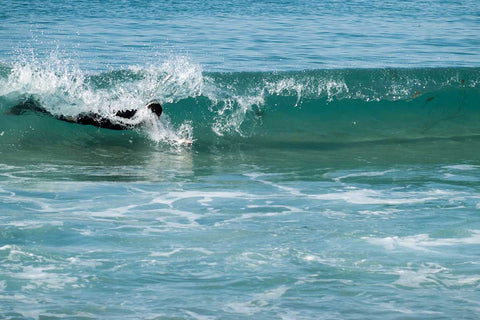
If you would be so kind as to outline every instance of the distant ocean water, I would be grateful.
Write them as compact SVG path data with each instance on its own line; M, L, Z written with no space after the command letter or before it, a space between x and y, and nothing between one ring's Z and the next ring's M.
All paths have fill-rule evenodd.
M480 315L480 1L99 1L0 1L0 269L0 319L478 319ZM160 100L164 111L159 121L145 113L142 127L124 132L59 121L54 116L72 117L91 111L108 118L122 110L137 109L153 98ZM47 111L12 114L12 107L33 102Z

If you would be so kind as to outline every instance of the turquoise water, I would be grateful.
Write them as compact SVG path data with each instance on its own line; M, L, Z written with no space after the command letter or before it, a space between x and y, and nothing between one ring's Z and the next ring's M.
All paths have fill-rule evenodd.
M480 53L480 5L478 1L236 1L76 1L71 3L0 1L0 135L0 319L477 319L480 315ZM58 121L52 115L72 116L91 111L108 118L120 110L137 109L153 98L162 101L164 112L159 120L143 113L143 125L134 130L116 131ZM30 111L14 116L8 110L25 101L34 101L49 113Z

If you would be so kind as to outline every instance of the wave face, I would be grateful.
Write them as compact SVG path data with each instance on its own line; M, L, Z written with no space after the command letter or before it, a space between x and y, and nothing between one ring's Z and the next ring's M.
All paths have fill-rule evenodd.
M128 143L135 139L147 144L150 140L157 143L178 144L187 139L193 140L195 144L254 143L311 145L315 144L369 142L401 139L450 138L479 135L480 68L371 69L313 70L290 72L237 72L229 73L203 72L202 68L184 59L177 58L156 66L132 67L95 74L88 74L64 61L53 59L46 61L23 62L0 65L0 125L3 145L28 145L28 141L50 140L82 141L94 135L98 138ZM137 109L153 98L163 101L164 111L160 121L147 120L143 126L133 132L119 132L62 122L46 115L33 112L18 116L7 114L9 109L29 98L35 98L50 114L70 116L85 112L95 112L107 117L112 116L118 110Z

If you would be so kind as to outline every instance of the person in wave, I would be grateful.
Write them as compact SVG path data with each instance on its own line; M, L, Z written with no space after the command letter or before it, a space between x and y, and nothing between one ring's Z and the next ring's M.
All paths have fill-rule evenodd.
M29 98L24 101L16 105L9 110L8 114L19 115L29 111L44 113L63 121L85 125L92 125L101 128L116 130L125 130L132 129L142 123L139 121L134 121L137 114L142 109L134 110L117 111L114 116L109 118L93 112L81 113L75 116L54 115L49 112L39 104L39 102L32 98ZM145 108L151 111L158 119L161 115L163 110L161 104L156 100L152 100L146 104Z

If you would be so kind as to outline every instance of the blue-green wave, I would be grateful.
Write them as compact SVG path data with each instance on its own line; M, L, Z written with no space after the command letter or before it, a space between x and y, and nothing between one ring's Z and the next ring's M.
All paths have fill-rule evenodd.
M2 147L36 144L40 138L45 143L54 140L89 144L94 140L103 143L130 144L134 140L146 145L151 142L170 143L188 138L198 145L257 143L303 145L325 143L346 143L433 138L454 138L480 135L480 68L371 69L311 70L292 72L263 72L209 73L186 61L172 61L159 66L134 67L97 74L88 74L78 69L59 63L22 63L0 66L0 128ZM31 113L19 116L7 115L9 108L33 96L50 113L68 115L88 111L94 111L108 116L112 110L138 108L151 98L159 99L164 105L164 114L160 123L154 128L146 126L132 132L119 132L62 122L43 114Z

